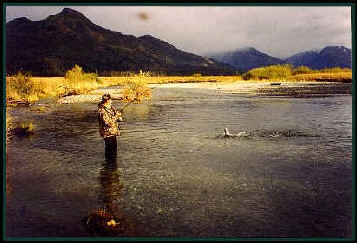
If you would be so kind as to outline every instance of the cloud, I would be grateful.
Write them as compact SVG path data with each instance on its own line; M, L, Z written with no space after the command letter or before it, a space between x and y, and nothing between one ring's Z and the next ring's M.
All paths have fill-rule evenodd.
M351 29L351 8L347 6L297 7L269 7L257 6L253 7L239 6L226 7L216 6L72 6L68 6L81 12L96 24L108 29L137 36L149 34L168 42L185 51L203 55L210 53L232 50L243 47L252 46L275 57L286 57L301 51L319 48L329 45L343 45L350 48L352 40ZM6 6L6 20L24 16L34 20L45 19L48 15L59 13L64 6Z

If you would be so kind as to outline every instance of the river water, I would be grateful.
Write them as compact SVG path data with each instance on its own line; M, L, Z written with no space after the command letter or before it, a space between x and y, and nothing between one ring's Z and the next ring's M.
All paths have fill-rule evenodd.
M312 237L345 238L352 237L352 210L353 188L352 159L352 96L348 95L314 98L258 97L235 94L225 94L206 89L168 88L154 88L152 102L143 104L132 104L124 113L125 121L120 124L122 133L118 140L118 155L114 166L105 160L103 139L99 136L95 103L71 104L44 104L49 107L43 111L30 112L28 108L17 108L10 111L15 121L32 121L35 133L29 137L13 137L7 146L7 170L11 191L7 194L6 221L6 236L11 237L89 237L93 235L87 229L82 219L94 210L104 207L112 207L124 217L135 230L130 233L125 231L117 236L144 237L206 238L225 237L235 238L258 237ZM225 127L233 134L246 131L246 137L225 138L221 135ZM114 102L114 106L121 107L120 103Z

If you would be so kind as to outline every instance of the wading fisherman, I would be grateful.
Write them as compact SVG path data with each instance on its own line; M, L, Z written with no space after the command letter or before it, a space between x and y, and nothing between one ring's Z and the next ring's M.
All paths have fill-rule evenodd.
M116 158L117 152L117 143L116 136L120 136L120 129L119 131L118 121L123 121L121 114L121 112L117 111L115 107L112 104L112 100L110 94L104 94L101 101L98 105L98 115L99 129L100 135L104 138L105 144L105 157L108 159L112 158Z

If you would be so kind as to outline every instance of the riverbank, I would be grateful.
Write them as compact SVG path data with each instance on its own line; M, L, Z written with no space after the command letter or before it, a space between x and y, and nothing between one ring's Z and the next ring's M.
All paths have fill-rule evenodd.
M7 104L15 104L13 105L36 102L41 99L48 98L59 98L68 96L84 94L89 95L94 91L103 87L121 86L131 82L140 83L145 85L170 84L188 84L189 86L194 83L213 84L223 84L222 89L226 89L227 85L233 84L234 85L238 83L240 87L233 87L235 91L241 92L246 90L249 94L251 89L255 89L254 84L262 85L269 84L278 85L292 83L301 83L305 84L309 82L317 84L325 82L328 83L347 83L352 84L352 71L348 69L334 68L318 70L307 70L299 68L293 69L290 66L277 66L254 69L246 73L250 75L214 76L202 76L200 73L189 76L151 76L150 73L141 73L130 76L110 77L97 77L96 75L94 80L92 76L82 72L82 68L78 67L74 70L77 74L76 78L72 80L68 77L32 77L31 75L19 73L15 76L10 76L6 77L6 94ZM94 102L99 100L96 96L91 97L87 96L83 101L90 100ZM72 102L72 98L60 99L63 103ZM280 75L275 75L277 70L280 70ZM78 97L80 103L83 97ZM286 74L287 69L290 74Z
M352 83L328 82L273 82L251 81L237 81L235 82L209 82L175 83L153 84L147 85L151 88L189 88L210 89L220 93L242 94L256 96L277 96L300 97L326 96L340 94L352 94ZM74 95L63 97L57 100L57 103L66 104L88 102L96 103L100 101L101 97L104 93L110 93L114 99L120 100L122 97L120 86L113 86L111 87L102 88L91 91L88 94Z

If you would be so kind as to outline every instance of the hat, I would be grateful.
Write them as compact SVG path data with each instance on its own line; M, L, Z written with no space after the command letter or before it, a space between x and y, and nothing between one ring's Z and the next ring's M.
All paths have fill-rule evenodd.
M104 103L108 101L110 98L111 100L111 97L109 93L108 94L104 94L102 97L102 103Z

